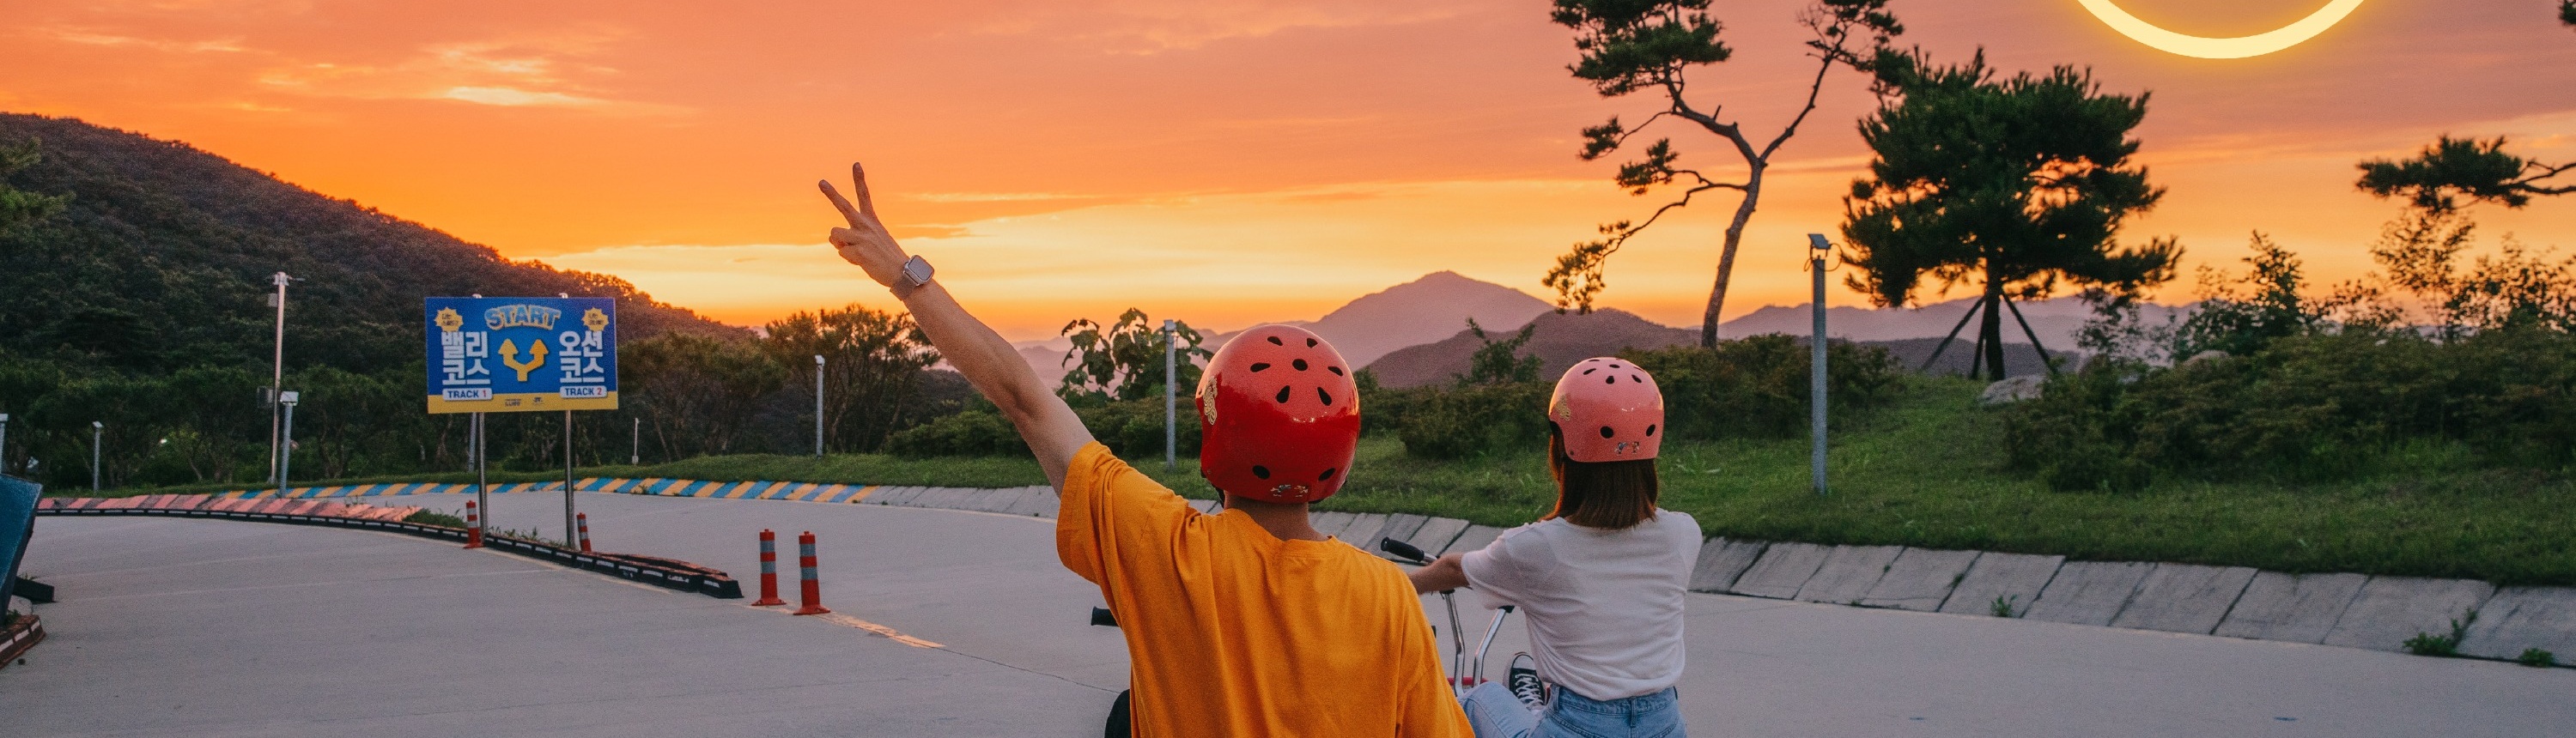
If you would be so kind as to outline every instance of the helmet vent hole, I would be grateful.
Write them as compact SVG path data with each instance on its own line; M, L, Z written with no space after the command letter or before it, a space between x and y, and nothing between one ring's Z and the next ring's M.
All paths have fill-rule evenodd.
M1303 358L1292 360L1292 367L1298 371L1304 371L1309 369L1308 363Z
M1657 425L1649 425L1645 430L1645 434L1650 437L1654 436L1657 430Z
M1318 481L1329 481L1337 472L1338 468L1328 468L1319 475Z
M1256 465L1252 467L1252 472L1257 478L1266 480L1271 476L1271 472L1264 466Z
M1329 406L1333 403L1333 397L1322 387L1318 387L1316 390L1319 398L1324 405Z
M1605 384L1615 384L1616 378L1615 376L1605 376Z
M1614 437L1615 433L1614 429L1609 426L1603 426L1600 430L1600 434L1604 439Z
M1255 363L1249 366L1249 371L1256 373L1265 370L1271 366L1269 363Z
M1289 401L1291 392L1291 387L1283 386L1278 392L1276 396L1276 402L1285 403Z
M1638 375L1631 375L1632 382L1640 383L1644 382L1643 381L1642 377Z
M1271 344L1285 346L1284 342L1277 336L1271 336L1266 338Z
M1599 370L1599 367L1595 367L1590 369L1586 369L1582 374L1587 375L1587 376Z
M1326 369L1337 376L1344 375L1344 370L1337 366L1333 366Z
M1305 341L1306 346L1310 348L1314 347L1318 345L1318 340L1314 338L1307 338Z

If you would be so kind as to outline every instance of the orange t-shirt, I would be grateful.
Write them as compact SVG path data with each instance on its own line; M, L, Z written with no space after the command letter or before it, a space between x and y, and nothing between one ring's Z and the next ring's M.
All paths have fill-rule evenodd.
M1472 731L1442 675L1439 650L1410 582L1397 566L1338 541L1280 541L1239 510L1209 516L1094 443L1076 453L1063 488L1056 546L1066 567L1100 586L1123 631L1131 654L1132 711L1136 735L1169 738L1229 736L1380 736L1468 738Z

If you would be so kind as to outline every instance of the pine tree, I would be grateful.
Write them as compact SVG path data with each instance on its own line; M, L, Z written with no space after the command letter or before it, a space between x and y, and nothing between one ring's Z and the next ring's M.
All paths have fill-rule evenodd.
M1633 135L1670 116L1718 136L1747 167L1740 181L1723 181L1697 169L1681 166L1670 139L1659 139L1645 150L1643 159L1622 164L1614 181L1640 196L1659 186L1684 185L1679 197L1659 207L1641 223L1623 220L1600 226L1601 239L1574 244L1542 280L1558 294L1557 307L1588 312L1603 285L1607 259L1669 211L1687 206L1697 194L1718 189L1732 189L1743 195L1726 232L1714 283L1703 316L1702 345L1714 347L1719 319L1741 237L1759 201L1765 173L1774 156L1813 110L1826 76L1837 67L1859 68L1904 29L1885 9L1886 0L1816 0L1797 19L1814 35L1806 44L1817 65L1801 110L1767 142L1758 143L1739 121L1721 119L1724 104L1685 96L1690 69L1725 62L1733 52L1720 38L1722 24L1707 13L1712 0L1554 0L1553 21L1576 30L1581 60L1570 68L1575 77L1589 81L1603 97L1618 97L1641 91L1660 92L1667 107L1631 129L1614 117L1605 124L1583 130L1587 142L1580 156L1588 162L1617 150Z
M1982 280L1982 362L1991 378L2003 378L2002 315L2012 299L2045 299L2063 283L2127 294L2170 280L2181 248L2170 238L2125 248L2116 241L2126 216L2149 210L2163 194L2130 159L2140 144L2128 134L2144 119L2148 97L2104 94L2086 72L2062 66L2041 77L2024 72L1999 83L1980 53L1967 65L1933 69L1919 53L1885 53L1873 63L1889 96L1860 129L1876 156L1870 176L1856 181L1846 204L1846 262L1860 270L1845 282L1883 307L1910 303L1927 273L1949 285Z

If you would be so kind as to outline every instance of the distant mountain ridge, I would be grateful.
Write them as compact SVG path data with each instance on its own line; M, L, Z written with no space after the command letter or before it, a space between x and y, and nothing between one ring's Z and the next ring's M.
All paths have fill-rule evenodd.
M328 366L367 374L421 361L420 315L423 297L466 294L616 297L622 338L631 340L671 331L746 337L748 332L654 300L619 278L503 259L496 251L355 203L306 190L193 147L65 118L0 113L0 143L41 139L43 160L9 179L18 190L72 196L63 213L0 236L0 344L11 354L150 373L201 364L268 365L274 311L266 304L272 272L284 271L300 279L289 288L286 352L289 366Z
M1350 364L1363 367L1398 349L1440 341L1462 331L1470 318L1491 329L1514 330L1553 309L1548 302L1509 287L1477 280L1444 270L1362 296L1312 321L1293 320L1277 322L1304 327L1331 342ZM1061 338L1015 344L1024 360L1044 379L1053 380L1066 373L1061 363L1070 345ZM1213 352L1242 331L1205 334L1202 345Z
M1606 308L1587 315L1557 314L1549 302L1509 287L1442 270L1356 299L1314 321L1279 321L1309 328L1333 343L1353 365L1370 368L1386 386L1405 387L1444 382L1466 369L1468 358L1482 343L1465 330L1470 316L1496 341L1535 321L1540 325L1523 354L1540 356L1544 372L1555 373L1583 358L1614 354L1626 348L1656 348L1697 343L1697 329L1665 326L1621 310ZM1834 338L1884 346L1909 368L1920 366L1976 300L1958 299L1912 308L1828 307L1828 334ZM2016 304L2050 353L2072 360L2078 331L2091 316L2091 308L2077 298L2063 297ZM1804 337L1812 331L1812 314L1807 304L1764 307L1721 325L1720 336L1733 338L1774 333ZM1060 377L1067 343L1062 339L1016 343L1023 359L1045 379ZM2006 321L2007 373L2015 375L2045 371L2017 322ZM1933 371L1965 372L1977 328L1970 324L1943 353ZM2188 314L2190 307L2147 304L2141 312L2150 324ZM1214 350L1241 331L1210 334L1204 345Z

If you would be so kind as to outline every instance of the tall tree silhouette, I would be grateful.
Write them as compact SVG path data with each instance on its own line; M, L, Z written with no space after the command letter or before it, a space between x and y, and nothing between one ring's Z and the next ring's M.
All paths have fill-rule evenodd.
M1889 97L1859 128L1876 155L1869 177L1856 180L1846 203L1846 261L1860 270L1845 282L1883 307L1910 303L1927 273L1943 286L1982 280L1982 362L1989 377L2003 378L2001 314L2013 300L2046 298L2063 282L2130 295L2171 278L2181 248L2170 238L2124 248L2116 240L2126 216L2152 208L2163 191L2149 184L2146 169L2130 162L2140 143L2128 135L2147 113L2147 95L2103 94L2088 72L2062 66L2041 77L2026 72L1998 82L1980 52L1963 66L1931 67L1920 53L1885 53L1873 64Z
M1727 230L1712 290L1703 316L1702 345L1714 347L1721 310L1742 234L1758 204L1766 170L1774 157L1812 111L1827 74L1838 67L1859 68L1904 29L1880 0L1818 0L1803 11L1797 21L1814 35L1806 43L1817 65L1798 114L1762 144L1737 121L1722 119L1724 103L1688 96L1686 77L1691 68L1728 61L1733 51L1719 38L1724 26L1707 12L1712 0L1554 0L1553 21L1574 29L1581 59L1569 68L1575 77L1589 81L1603 97L1618 97L1641 91L1660 92L1667 107L1631 129L1614 116L1607 123L1582 131L1587 143L1579 156L1588 162L1620 149L1631 137L1664 118L1674 118L1693 124L1729 144L1746 167L1741 180L1723 181L1697 169L1682 166L1669 138L1655 140L1638 160L1622 164L1614 181L1640 196L1660 186L1681 185L1682 192L1640 222L1621 220L1599 226L1603 238L1575 244L1546 275L1543 282L1557 292L1557 307L1588 312L1604 284L1604 269L1610 256L1669 211L1686 206L1700 193L1725 188L1742 194Z
M2362 174L2356 186L2380 197L2405 197L2411 205L2429 213L2447 213L2469 202L2488 202L2516 209L2528 204L2532 196L2576 193L2576 177L2551 183L2558 177L2576 172L2576 162L2552 165L2526 159L2503 150L2507 142L2503 136L2483 141L2444 136L2406 160L2371 159L2358 164Z

